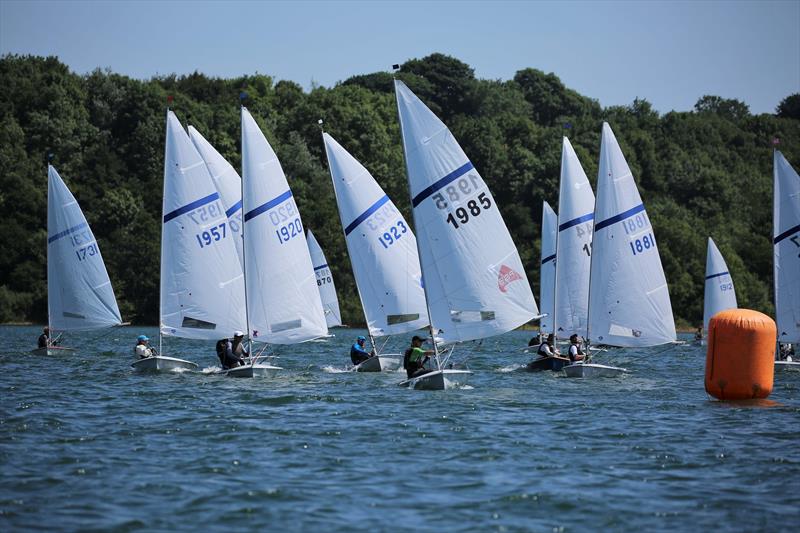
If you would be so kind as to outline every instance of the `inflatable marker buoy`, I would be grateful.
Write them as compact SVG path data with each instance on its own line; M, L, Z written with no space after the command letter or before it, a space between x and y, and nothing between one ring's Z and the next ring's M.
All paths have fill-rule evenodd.
M715 314L709 321L705 379L705 391L719 400L737 400L765 398L772 392L774 373L774 358L777 329L774 321L768 316L756 311L744 309L729 309Z

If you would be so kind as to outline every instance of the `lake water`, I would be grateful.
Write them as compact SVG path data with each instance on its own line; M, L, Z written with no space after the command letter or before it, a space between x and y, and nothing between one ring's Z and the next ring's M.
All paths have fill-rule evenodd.
M72 334L63 344L81 347L75 354L52 357L26 356L40 329L2 326L0 357L0 530L153 530L194 531L263 530L350 531L354 529L444 531L481 530L756 531L795 530L800 522L800 373L778 373L770 402L747 404L712 401L703 390L705 350L697 346L621 351L595 359L628 367L633 373L618 379L572 380L553 373L529 374L518 369L531 357L519 353L531 334L522 331L459 347L453 360L463 360L475 372L469 388L431 392L397 388L403 373L359 374L340 371L349 363L348 347L360 330L336 330L334 339L275 349L285 373L277 379L236 380L204 372L162 375L137 374L129 367L135 337L142 332L156 338L155 328L120 328L106 334ZM188 358L210 369L216 362L212 344L169 339L163 353ZM391 342L398 351L407 338Z

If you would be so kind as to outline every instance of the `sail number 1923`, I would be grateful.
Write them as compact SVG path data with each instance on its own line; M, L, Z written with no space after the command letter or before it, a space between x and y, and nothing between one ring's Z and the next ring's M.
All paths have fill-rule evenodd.
M468 223L471 217L476 217L480 215L483 210L487 210L492 206L491 201L485 193L481 193L477 198L477 200L470 200L466 203L466 207L458 207L453 213L449 213L446 221L452 224L455 229L457 229L462 225Z

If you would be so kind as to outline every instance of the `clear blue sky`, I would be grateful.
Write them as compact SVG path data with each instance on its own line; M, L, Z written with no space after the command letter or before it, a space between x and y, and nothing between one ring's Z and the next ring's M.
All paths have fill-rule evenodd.
M800 0L781 1L655 2L386 2L258 2L32 1L0 0L0 53L55 55L80 74L101 67L142 79L158 74L200 72L225 77L257 72L296 81L308 90L312 82L328 87L353 75L388 69L391 64L437 52L453 55L474 67L479 78L510 79L518 69L532 67L557 74L566 85L607 105L630 104L636 96L648 99L660 112L691 109L700 95L711 94L745 101L754 113L771 112L784 96L800 91Z

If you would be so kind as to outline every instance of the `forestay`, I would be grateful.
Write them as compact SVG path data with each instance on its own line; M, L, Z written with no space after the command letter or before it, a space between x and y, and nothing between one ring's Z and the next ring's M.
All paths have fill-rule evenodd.
M242 132L243 206L245 230L244 241L248 315L251 338L275 344L294 344L327 335L326 321L300 215L278 158L248 110L242 106L241 114Z
M432 322L445 342L466 341L504 333L529 321L538 315L538 309L518 253L488 187L448 129L401 81L395 80L395 87L421 264Z
M705 279L703 327L707 332L709 321L713 315L723 310L737 308L737 303L733 281L723 257L711 237L708 238Z
M603 123L592 253L589 306L589 335L595 343L626 347L654 346L676 341L676 334L669 294L650 220L646 212L633 177L610 127Z
M220 197L228 221L227 228L231 232L240 262L243 267L243 246L242 231L243 227L242 214L241 178L233 167L193 126L189 125L188 132L192 141L205 163Z
M562 144L561 175L560 180L556 276L557 289L555 315L556 333L557 337L567 337L574 333L588 339L588 311L589 289L595 198L589 182L577 156L568 139L564 136Z
M548 334L554 333L555 305L555 282L557 257L556 246L558 217L546 200L543 204L542 225L541 250L540 289L540 297L541 311L544 316L540 319L540 332Z
M415 236L403 216L369 172L328 134L324 132L323 137L349 255L362 305L370 332L374 336L401 334L425 327L429 324Z
M121 324L121 317L110 280L96 240L76 200L63 181L54 167L48 165L48 245L47 249L49 326L55 330L89 330L113 326Z
M329 328L342 325L338 299L331 271L321 247L310 229L307 233L307 242L318 287L328 329Z
M229 336L236 330L242 330L246 328L243 274L234 243L235 236L231 230L219 195L203 160L174 114L170 110L167 115L166 148L165 154L161 264L161 332L165 335L208 340Z
M775 293L778 340L783 343L800 343L800 177L781 153L776 150L774 154L774 227L773 232Z

